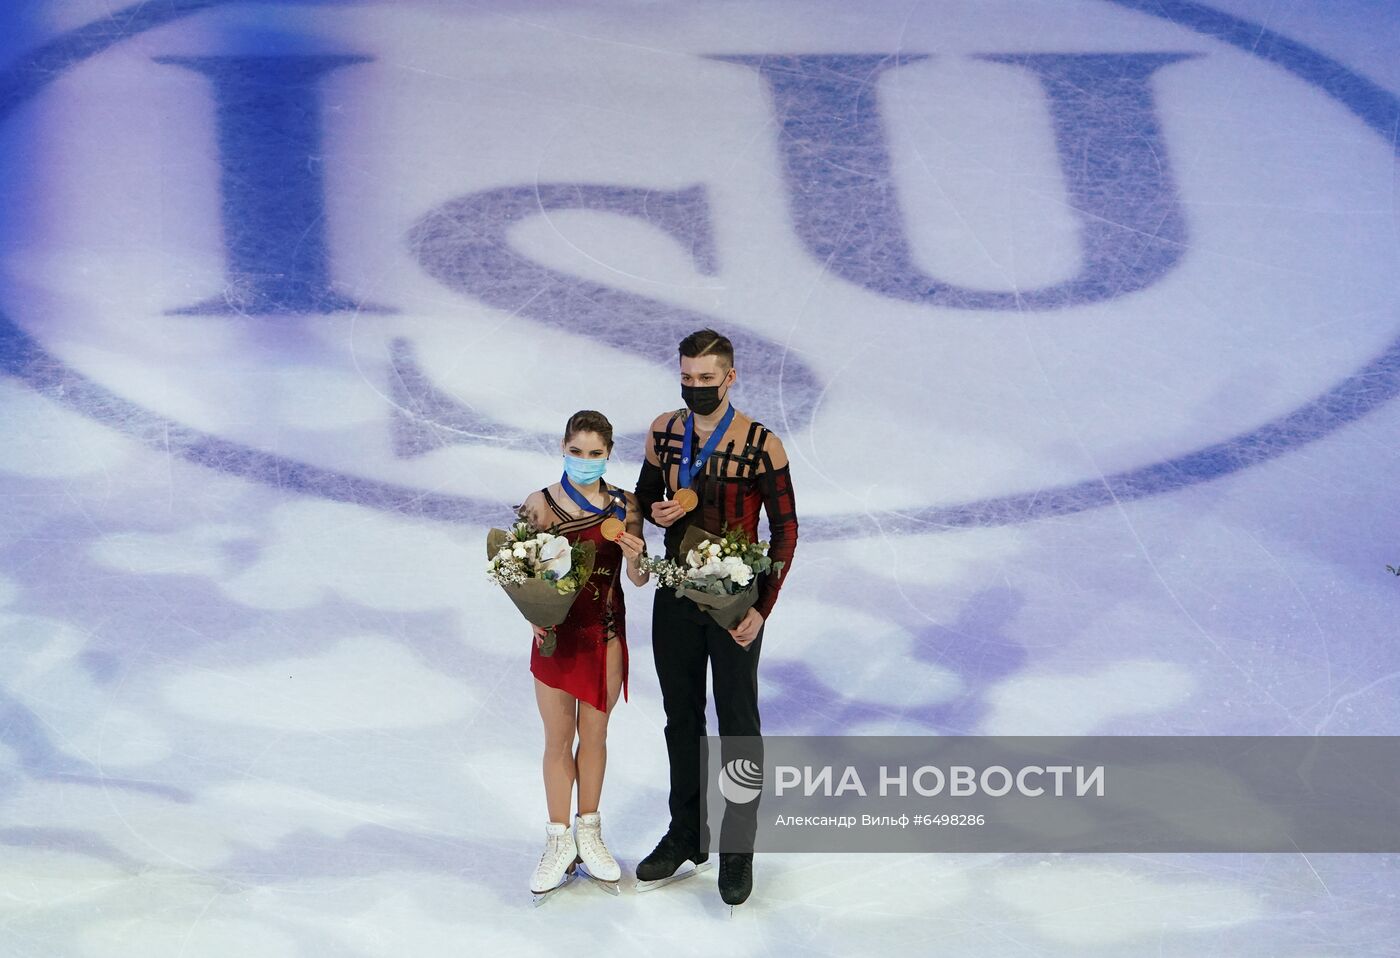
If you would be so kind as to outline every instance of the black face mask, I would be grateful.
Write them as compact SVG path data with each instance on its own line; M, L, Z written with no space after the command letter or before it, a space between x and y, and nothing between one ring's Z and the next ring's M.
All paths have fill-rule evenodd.
M681 386L681 394L686 406L698 415L709 415L719 408L722 401L718 386Z

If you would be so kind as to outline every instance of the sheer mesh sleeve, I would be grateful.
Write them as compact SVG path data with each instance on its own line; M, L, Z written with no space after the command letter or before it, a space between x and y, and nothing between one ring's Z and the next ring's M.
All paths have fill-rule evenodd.
M625 526L628 533L645 539L643 520L638 496L631 494L625 494L626 508Z
M653 504L664 499L666 484L656 450L656 432L661 426L664 415L654 422L646 443L646 456L640 472L635 494L640 515L644 520L654 522L651 509Z
M551 530L557 523L557 519L552 513L547 506L542 492L537 490L528 495L523 503L514 507L517 514L524 514L535 527L543 531Z

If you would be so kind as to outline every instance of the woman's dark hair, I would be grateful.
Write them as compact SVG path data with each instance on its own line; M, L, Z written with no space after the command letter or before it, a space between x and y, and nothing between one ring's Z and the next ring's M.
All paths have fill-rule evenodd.
M566 443L574 436L581 432L593 432L598 434L605 442L608 452L612 452L613 444L613 428L609 420L600 412L593 410L581 410L572 415L567 423L564 438Z

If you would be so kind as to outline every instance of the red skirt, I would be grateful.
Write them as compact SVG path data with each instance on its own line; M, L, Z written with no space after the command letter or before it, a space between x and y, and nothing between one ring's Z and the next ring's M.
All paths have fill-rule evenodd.
M582 702L586 702L599 711L607 712L607 654L604 627L570 628L568 619L557 628L558 641L554 655L547 657L541 655L538 646L532 642L530 668L533 675L544 684L569 693ZM624 615L620 607L614 617L616 641L621 642L623 696L625 702L628 697L629 654L625 634Z
M617 544L602 537L600 529L604 515L586 519L565 521L555 530L572 542L589 541L595 542L596 556L593 574L581 588L566 619L557 628L557 648L551 657L542 656L532 638L530 671L542 683L565 692L603 712L607 712L607 642L611 636L621 643L623 698L627 701L629 666L622 581L623 555ZM558 508L546 490L551 506Z

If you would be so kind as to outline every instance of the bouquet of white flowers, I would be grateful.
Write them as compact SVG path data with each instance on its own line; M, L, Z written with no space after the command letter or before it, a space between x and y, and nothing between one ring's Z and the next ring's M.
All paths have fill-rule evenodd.
M780 571L784 564L768 557L769 542L751 542L743 529L726 529L721 536L693 526L683 536L679 551L684 557L684 565L659 557L642 559L643 568L657 576L658 586L675 588L677 595L689 598L703 608L725 629L734 629L757 600L757 576L762 573Z
M566 537L539 530L521 514L510 530L490 529L487 539L487 576L500 585L525 618L535 626L548 629L540 650L542 656L552 656L557 646L556 626L564 621L580 589L592 574L596 551L592 542L571 543Z

